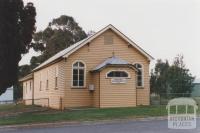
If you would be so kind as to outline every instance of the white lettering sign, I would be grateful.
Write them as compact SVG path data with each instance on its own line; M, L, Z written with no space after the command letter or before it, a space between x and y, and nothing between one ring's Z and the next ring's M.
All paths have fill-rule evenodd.
M118 83L122 84L126 83L126 79L124 78L112 78L111 81L111 83L117 84Z

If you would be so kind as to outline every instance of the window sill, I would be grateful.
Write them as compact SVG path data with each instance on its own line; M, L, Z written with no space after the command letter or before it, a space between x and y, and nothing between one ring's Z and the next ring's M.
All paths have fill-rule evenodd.
M79 86L81 87L76 86L72 86L71 89L86 89L86 87L84 86Z
M144 86L137 86L136 89L144 89Z
M123 79L121 78L126 79L131 79L131 77L106 77L106 79L110 79L117 78L115 79L119 78L117 79Z

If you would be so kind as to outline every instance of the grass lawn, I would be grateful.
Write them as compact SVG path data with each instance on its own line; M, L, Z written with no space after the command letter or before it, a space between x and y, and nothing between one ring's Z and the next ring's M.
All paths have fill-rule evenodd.
M0 125L5 125L35 123L53 122L60 121L85 121L102 120L119 119L136 118L141 117L162 116L166 116L167 112L165 106L139 106L141 107L121 108L117 108L97 109L85 109L69 111L69 110L64 111L60 111L52 110L50 109L45 111L29 112L22 113L15 116L10 116L2 117L1 115L0 121ZM30 110L33 108L42 108L40 107L39 107L19 105L13 106L15 105L6 105L4 106L0 105L0 113L6 111L10 111L18 109L19 110L29 109Z
M0 105L0 119L2 119L2 117L9 116L10 116L26 113L40 111L44 111L48 110L47 108L43 108L38 106L31 106L33 105L26 106L22 104L14 105L16 104L9 104L5 105Z
M42 107L33 106L29 105L31 106L26 106L22 104L14 105L16 104L7 104L5 105L0 105L0 113L5 112L13 112L20 111L20 112L25 110L34 109L32 108L36 109L34 108L40 108Z

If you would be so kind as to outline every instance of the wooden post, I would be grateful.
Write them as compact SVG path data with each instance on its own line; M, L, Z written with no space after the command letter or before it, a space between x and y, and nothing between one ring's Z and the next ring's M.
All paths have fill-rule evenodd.
M60 110L63 110L62 103L62 97L60 97Z

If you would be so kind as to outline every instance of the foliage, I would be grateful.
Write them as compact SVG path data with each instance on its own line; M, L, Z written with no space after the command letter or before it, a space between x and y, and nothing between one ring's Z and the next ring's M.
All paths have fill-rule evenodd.
M187 69L183 61L183 56L177 56L174 61L173 65L170 67L169 72L169 77L170 87L172 88L171 93L189 93L189 95L192 91L193 86L192 82L193 83L195 78L190 74L192 73L189 73L189 69Z
M6 91L6 89L16 83L18 79L18 64L21 59L21 54L26 54L31 46L30 43L32 39L32 36L35 30L35 19L36 13L35 8L32 3L28 3L25 7L22 0L1 0L0 3L0 56L0 95Z
M21 85L18 81L17 83L13 85L14 93L14 99L16 100L20 98L22 98L23 94L23 90L22 83ZM31 69L29 65L23 65L18 67L19 75L18 73L18 78L21 78L25 76L31 72Z
M19 78L20 78L26 75L32 71L33 69L46 60L50 57L62 50L79 41L87 37L87 35L73 18L69 16L68 16L63 15L58 18L52 20L46 29L42 31L40 31L34 34L32 44L31 42L31 47L37 52L41 52L41 55L37 56L33 56L30 61L30 66L28 65L20 66L19 69ZM20 98L22 95L22 88L19 83L16 83L14 87L15 99Z
M167 93L166 91L168 90L166 89L168 86L168 71L170 66L169 65L169 64L167 60L164 63L162 60L158 60L155 66L155 68L154 73L152 70L151 74L150 83L151 93L153 92L158 94L163 93Z
M183 59L184 59L182 55L177 55L179 56L175 57L173 64L170 66L168 63L168 61L164 62L161 61L163 60L158 60L156 64L155 69L151 74L151 78L150 80L151 86L150 84L151 89L151 93L161 94L173 93L191 93L193 86L194 77L189 73L189 69L187 69L184 63ZM176 94L178 95L180 94Z
M31 62L31 68L34 68L47 59L62 50L79 41L87 37L87 35L73 18L69 16L68 16L63 15L58 18L52 20L52 22L50 22L47 28L43 31L37 32L34 36L32 46L33 47L35 51L43 53L40 56L32 58L30 64Z

